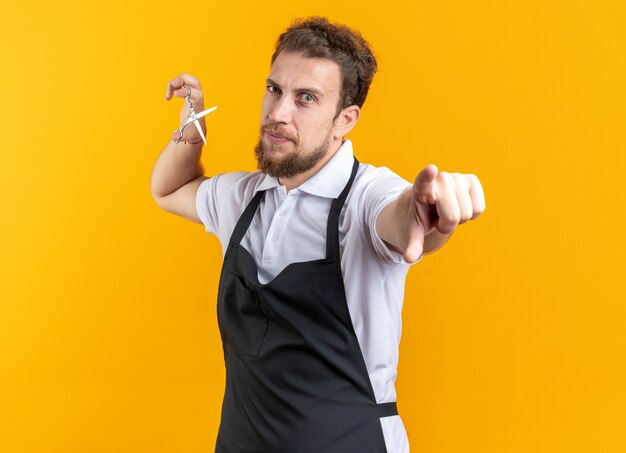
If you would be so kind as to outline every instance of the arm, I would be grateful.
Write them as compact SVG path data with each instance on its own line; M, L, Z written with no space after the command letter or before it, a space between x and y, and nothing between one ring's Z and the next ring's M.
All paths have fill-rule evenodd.
M195 202L199 185L207 178L201 165L200 160L202 144L177 143L170 141L163 150L156 163L151 176L151 193L158 206L167 211L181 216L198 223L202 223L197 213Z
M430 164L419 173L412 188L407 190L382 210L378 218L376 228L380 237L395 250L404 255L405 262L414 262L423 254L431 253L440 248L446 243L458 225L479 216L485 209L484 193L476 175L455 173L439 172L436 166Z
M195 200L199 185L206 179L201 163L202 142L196 129L192 127L185 127L185 140L200 142L195 144L180 142L169 141L162 151L154 167L151 178L151 194L158 205L163 209L198 223L202 223L196 211ZM191 98L195 110L203 110L203 99L199 81L188 74L182 74L168 84L166 99L170 99L172 94L184 98L187 94L187 89L183 87L183 83L191 87ZM190 112L188 103L185 103L181 116L181 122L186 120ZM203 132L207 131L203 117L200 120ZM179 133L175 132L176 138Z

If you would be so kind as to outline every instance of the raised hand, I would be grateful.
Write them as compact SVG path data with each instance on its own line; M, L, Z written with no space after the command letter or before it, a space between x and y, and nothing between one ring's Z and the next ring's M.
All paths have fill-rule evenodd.
M444 235L450 235L458 225L477 218L485 209L485 201L483 189L479 180L476 175L470 174L439 172L437 166L430 164L420 171L414 182L410 197L410 207L409 224L407 229L408 237L408 243L404 254L405 260L411 262L415 260L422 254L424 243L424 238L435 230Z
M169 100L174 96L186 98L188 91L184 85L189 86L191 91L190 98L195 112L201 112L204 108L204 102L202 88L199 80L195 77L186 73L182 73L168 83L165 99ZM193 127L186 127L184 130L184 137L181 139L193 141L202 140L198 130ZM185 102L181 111L180 117L181 125L185 123L189 117L190 111L189 103ZM198 119L204 135L206 136L206 124L204 118ZM172 134L172 140L178 140L180 139L178 130Z

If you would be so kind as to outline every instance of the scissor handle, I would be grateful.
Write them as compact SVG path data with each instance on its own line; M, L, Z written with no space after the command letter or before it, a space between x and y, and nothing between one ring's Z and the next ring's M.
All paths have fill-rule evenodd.
M172 140L176 143L180 143L182 140L183 134L183 130L186 125L185 125L179 129L175 129L174 132L179 132L180 136L177 140Z
M190 99L191 90L188 85L182 85L186 87L188 92L185 99L189 102L190 108L190 114L187 120L179 129L175 129L174 132L179 132L180 136L178 140L172 140L176 143L180 143L182 140L184 128L189 124L193 122L197 122L201 118L207 114L211 112L217 108L217 106L203 111L198 114L194 111L193 105ZM204 142L206 142L204 135L198 122L196 125Z

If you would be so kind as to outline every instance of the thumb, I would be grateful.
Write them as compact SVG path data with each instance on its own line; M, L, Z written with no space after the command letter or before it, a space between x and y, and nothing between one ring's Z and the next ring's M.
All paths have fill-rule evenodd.
M436 196L434 188L434 182L438 172L437 166L433 164L429 164L419 173L414 182L413 189L413 195L414 199L421 203L434 205L436 202Z
M408 244L404 252L403 259L408 263L413 263L421 256L423 252L424 238L425 232L422 224L418 222L411 222L411 224L408 231L409 235Z

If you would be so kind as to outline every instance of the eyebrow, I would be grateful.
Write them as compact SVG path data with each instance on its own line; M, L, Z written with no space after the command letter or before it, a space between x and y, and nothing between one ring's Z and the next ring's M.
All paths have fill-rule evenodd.
M324 95L319 89L311 87L302 87L300 88L296 88L296 91L301 92L308 92L316 95L319 97L323 97ZM273 85L281 89L281 85L269 78L267 80L266 78L266 83Z

